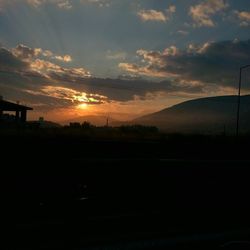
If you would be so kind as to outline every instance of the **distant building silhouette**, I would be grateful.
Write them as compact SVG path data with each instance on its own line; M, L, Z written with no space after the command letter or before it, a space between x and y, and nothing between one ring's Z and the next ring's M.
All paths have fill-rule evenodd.
M78 122L72 122L74 123L70 123L69 127L70 125L70 128L81 128L81 124Z
M40 126L43 126L45 122L44 117L39 117L38 122Z

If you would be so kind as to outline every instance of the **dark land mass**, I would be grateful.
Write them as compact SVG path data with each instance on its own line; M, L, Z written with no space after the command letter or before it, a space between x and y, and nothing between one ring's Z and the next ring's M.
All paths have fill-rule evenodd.
M156 126L160 129L166 132L171 133L175 132L184 133L218 134L224 131L231 134L235 133L235 130L238 96L220 96L216 97L202 98L184 102L169 108L136 119L131 123L146 125ZM240 111L241 125L241 132L249 133L250 129L250 95L241 96L241 107Z
M109 117L102 115L89 115L87 116L83 116L68 120L60 122L63 123L61 124L67 125L71 123L79 123L81 124L85 122L88 122L94 125L95 126L106 126L107 122L107 118L110 126L118 126L122 124L123 123L117 120L112 118L113 117Z
M153 127L126 127L120 128L55 128L51 129L25 128L0 130L1 148L1 169L4 189L3 208L7 235L3 241L11 249L39 249L43 248L94 249L219 249L235 245L236 249L242 248L249 249L250 229L250 220L248 199L250 188L250 159L249 155L250 137L246 135L238 137L222 135L215 136L163 134Z
M107 123L107 117L110 126L134 125L155 126L164 132L169 133L196 134L214 135L224 133L232 135L235 134L235 129L237 113L237 108L238 96L219 96L213 97L203 98L187 101L162 110L154 113L139 117L131 121L119 121L109 117L101 115L80 117L62 122L65 125L71 123L79 123L88 122L96 126L105 126ZM240 117L240 128L242 133L250 133L250 95L241 96Z

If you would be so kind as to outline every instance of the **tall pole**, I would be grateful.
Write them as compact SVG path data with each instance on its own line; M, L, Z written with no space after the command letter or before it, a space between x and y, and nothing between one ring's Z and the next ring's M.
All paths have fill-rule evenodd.
M242 66L240 69L239 83L238 96L238 100L237 115L237 119L236 134L238 138L239 135L239 128L240 112L241 97L241 93L242 77L242 70L246 68L250 67L250 65L244 65L246 66Z
M240 105L241 97L240 99L241 95L241 90L242 74L242 66L240 69L239 84L238 95L238 99L237 114L237 119L236 134L237 138L239 134L239 126L240 110Z
M109 117L107 117L106 127L109 127Z

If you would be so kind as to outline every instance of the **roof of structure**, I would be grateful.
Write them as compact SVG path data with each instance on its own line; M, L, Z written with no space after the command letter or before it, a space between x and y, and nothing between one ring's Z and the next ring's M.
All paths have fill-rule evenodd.
M22 105L21 105L14 103L3 100L0 100L0 110L3 111L18 111L33 110L33 108Z

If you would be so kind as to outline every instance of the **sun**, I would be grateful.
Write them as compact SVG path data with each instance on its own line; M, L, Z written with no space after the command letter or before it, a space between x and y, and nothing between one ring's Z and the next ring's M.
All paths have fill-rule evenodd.
M82 110L86 110L88 108L88 104L84 103L82 103L80 104L76 107Z

